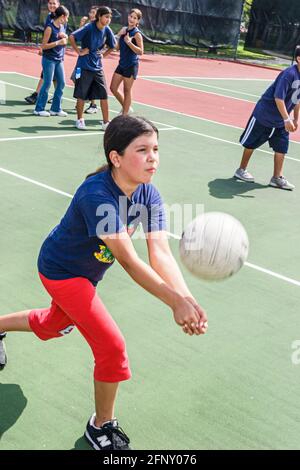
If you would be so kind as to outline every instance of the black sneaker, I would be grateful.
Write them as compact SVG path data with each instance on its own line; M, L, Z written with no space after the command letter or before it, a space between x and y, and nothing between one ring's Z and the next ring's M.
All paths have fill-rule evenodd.
M34 93L31 93L33 94L27 97L25 97L25 101L30 104L36 104L37 99L38 95L35 91Z
M95 414L93 414L86 426L85 436L90 445L96 450L130 450L129 444L130 442L129 438L119 426L117 421L115 418L103 424L100 429L94 426Z
M96 104L94 104L90 103L89 107L84 111L84 113L91 114L97 113L98 112L98 108Z
M5 366L7 363L7 359L6 352L5 348L4 341L3 341L6 336L6 333L0 333L0 370L2 370Z

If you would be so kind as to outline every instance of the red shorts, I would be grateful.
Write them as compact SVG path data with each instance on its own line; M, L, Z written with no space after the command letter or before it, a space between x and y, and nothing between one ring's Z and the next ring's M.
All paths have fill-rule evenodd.
M128 362L125 341L118 327L106 309L98 295L95 288L89 280L80 277L63 280L50 280L40 274L41 281L52 298L51 308L32 310L29 315L29 324L34 333L42 340L46 340L66 335L76 326L91 347L95 360L94 378L98 381L109 382L117 382L129 379L131 375Z

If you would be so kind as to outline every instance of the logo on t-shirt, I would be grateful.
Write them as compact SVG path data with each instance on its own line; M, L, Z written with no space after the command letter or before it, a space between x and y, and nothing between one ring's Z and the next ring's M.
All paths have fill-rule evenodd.
M94 255L95 257L99 262L112 264L113 263L115 259L113 255L109 249L104 245L99 245L100 252L94 252Z

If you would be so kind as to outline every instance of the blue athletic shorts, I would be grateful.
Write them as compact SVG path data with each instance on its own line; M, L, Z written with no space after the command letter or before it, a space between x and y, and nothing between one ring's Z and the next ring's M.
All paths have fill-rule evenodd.
M138 69L139 67L137 63L136 65L135 65L125 68L118 65L115 71L115 73L116 73L126 78L131 78L132 76L135 80L137 77L138 73Z
M259 147L268 141L269 145L273 150L275 152L285 154L288 152L289 142L289 134L284 127L278 128L274 128L266 127L258 122L256 118L252 115L249 120L245 129L240 138L240 143L246 148L251 149L255 149Z

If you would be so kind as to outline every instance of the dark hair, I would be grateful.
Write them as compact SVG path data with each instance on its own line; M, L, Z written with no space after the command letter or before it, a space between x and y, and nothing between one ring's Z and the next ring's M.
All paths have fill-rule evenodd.
M55 10L54 15L54 19L60 18L59 17L64 15L65 16L69 16L69 10L65 7L62 5L60 6Z
M109 7L105 6L99 6L96 13L96 17L95 21L97 21L101 18L100 17L108 14L112 15L112 11Z
M300 45L297 45L295 49L294 56L295 61L296 59L296 58L300 56Z
M154 132L158 135L158 130L153 123L144 117L128 115L119 115L110 122L105 132L103 144L107 163L99 168L94 172L87 175L87 178L107 170L113 170L113 165L109 156L111 151L115 150L121 157L131 142L140 136L146 134L151 134Z

